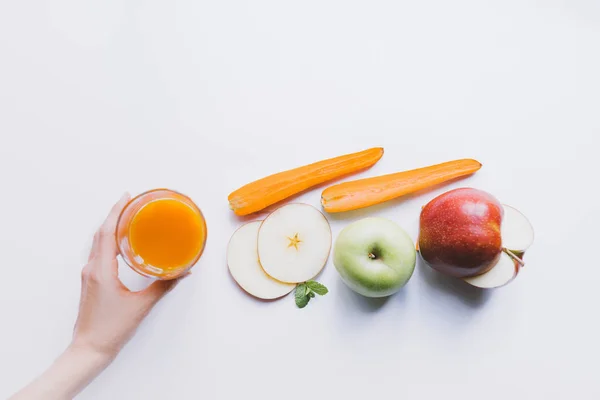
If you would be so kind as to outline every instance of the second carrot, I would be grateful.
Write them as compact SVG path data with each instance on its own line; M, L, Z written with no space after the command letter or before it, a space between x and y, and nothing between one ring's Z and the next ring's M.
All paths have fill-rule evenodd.
M472 159L462 159L417 169L380 176L341 183L325 189L322 194L321 201L324 210L331 213L348 211L366 207L380 203L433 186L460 177L474 173L481 168L481 163Z

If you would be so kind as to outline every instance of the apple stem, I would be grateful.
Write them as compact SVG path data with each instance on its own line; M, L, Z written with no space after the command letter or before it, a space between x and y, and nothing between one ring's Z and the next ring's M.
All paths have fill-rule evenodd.
M376 257L373 253L369 253L368 256L370 259L376 259Z
M511 251L505 248L503 248L503 251L507 254L515 261L520 264L521 267L525 266L525 264L523 260Z

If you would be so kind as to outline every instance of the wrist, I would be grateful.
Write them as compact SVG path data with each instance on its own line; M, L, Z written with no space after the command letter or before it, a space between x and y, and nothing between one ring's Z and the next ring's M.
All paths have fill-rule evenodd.
M93 347L72 343L55 361L52 366L27 387L11 398L15 400L38 399L72 399L109 365L114 358L110 355L96 350Z
M65 355L71 357L79 362L84 362L91 365L98 366L106 366L112 362L117 356L117 352L100 350L90 345L73 341L67 348L65 351Z

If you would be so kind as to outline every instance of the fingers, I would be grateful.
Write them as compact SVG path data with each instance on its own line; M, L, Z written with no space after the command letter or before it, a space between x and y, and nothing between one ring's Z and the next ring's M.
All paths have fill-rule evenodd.
M177 279L171 280L158 280L154 282L147 288L139 293L142 296L147 299L150 303L154 304L156 303L169 292L175 288L180 282L191 274L189 271L187 274Z
M117 203L112 208L106 219L99 229L95 236L92 252L95 256L99 256L105 259L111 259L117 256L117 247L115 239L115 233L118 219L121 212L130 199L130 195L126 192Z
M98 233L96 232L93 237L93 241L92 244L88 258L88 263L94 258L97 252L98 244Z
M101 227L101 231L113 234L114 235L116 228L119 216L121 212L130 199L130 195L126 191L122 196L118 202L113 206L109 214L104 222Z

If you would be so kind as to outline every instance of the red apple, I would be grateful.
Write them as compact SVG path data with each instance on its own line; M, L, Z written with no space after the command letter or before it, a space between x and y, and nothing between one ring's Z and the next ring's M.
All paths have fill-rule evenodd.
M494 267L500 258L502 250L501 226L503 215L503 208L500 202L493 196L483 191L470 188L462 188L449 191L433 199L423 208L420 218L420 230L418 244L420 253L425 262L434 269L448 275L461 278L476 276L485 273Z
M522 269L524 265L523 258L525 251L532 245L534 238L534 231L532 226L528 219L519 211L513 207L507 205L503 205L504 210L501 229L503 251L497 263L488 272L472 277L463 278L463 280L473 286L484 289L495 288L503 286L515 279Z

